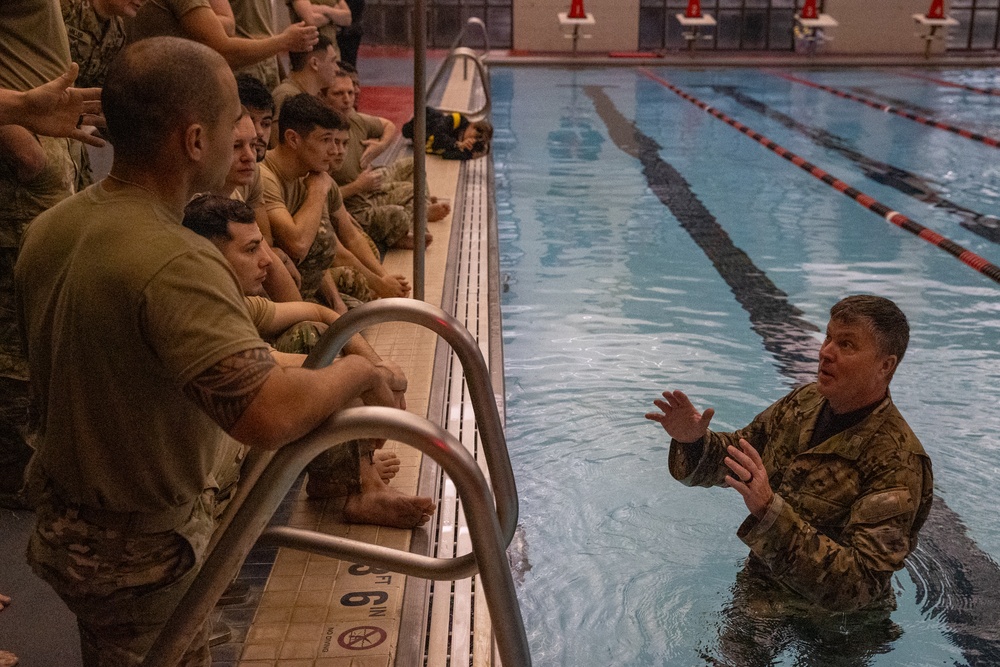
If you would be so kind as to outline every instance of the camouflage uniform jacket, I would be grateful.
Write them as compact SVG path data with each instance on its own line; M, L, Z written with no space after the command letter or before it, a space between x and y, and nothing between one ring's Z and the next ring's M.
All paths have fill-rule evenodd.
M761 575L776 587L796 593L801 600L831 611L895 608L890 578L916 546L917 535L931 508L933 484L930 460L889 396L864 420L810 449L810 440L824 400L814 383L791 392L757 416L749 426L733 433L710 433L697 444L671 443L669 467L673 476L688 486L720 486L729 470L723 463L727 446L744 437L760 453L775 497L762 520L749 516L736 533L752 549L747 570Z
M75 85L79 87L103 87L104 81L108 67L113 59L124 46L126 39L123 19L119 17L103 19L97 15L89 0L61 0L62 15L68 34L72 59L80 65L80 71Z

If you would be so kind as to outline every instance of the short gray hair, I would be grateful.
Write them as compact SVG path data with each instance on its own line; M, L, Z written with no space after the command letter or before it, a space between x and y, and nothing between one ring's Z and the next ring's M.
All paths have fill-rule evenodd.
M894 302L886 298L872 295L853 295L839 301L830 309L830 316L832 320L850 323L862 321L869 326L880 352L884 355L895 355L897 359L897 367L905 354L909 340L909 325L905 315Z

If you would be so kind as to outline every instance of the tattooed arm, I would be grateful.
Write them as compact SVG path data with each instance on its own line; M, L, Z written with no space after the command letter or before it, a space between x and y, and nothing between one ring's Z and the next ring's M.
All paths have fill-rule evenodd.
M266 347L259 347L233 354L194 378L185 388L185 393L234 438L248 445L276 449L305 435L334 413L359 397L366 405L400 406L404 387L400 388L390 372L357 355L350 355L321 369L286 368L277 365Z

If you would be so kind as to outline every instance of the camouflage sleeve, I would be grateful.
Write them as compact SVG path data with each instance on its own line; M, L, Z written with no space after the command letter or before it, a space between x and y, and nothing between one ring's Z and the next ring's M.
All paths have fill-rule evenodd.
M832 611L850 611L864 608L885 595L893 572L901 568L905 558L915 546L913 528L924 486L929 483L924 456L893 447L885 449L862 463L867 469L862 477L866 484L852 506L843 508L849 519L837 542L803 519L802 514L817 508L817 515L830 511L830 501L811 494L804 494L800 501L803 505L798 511L777 494L763 519L748 517L738 531L738 536L770 568L772 576L815 604ZM809 503L826 503L827 507L809 508Z
M696 443L681 443L672 439L669 454L669 469L672 476L685 485L709 487L722 485L729 470L723 462L729 445L738 443L741 438L746 439L762 454L770 433L780 425L794 392L770 406L755 417L753 421L746 427L730 433L724 433L709 431L706 436Z

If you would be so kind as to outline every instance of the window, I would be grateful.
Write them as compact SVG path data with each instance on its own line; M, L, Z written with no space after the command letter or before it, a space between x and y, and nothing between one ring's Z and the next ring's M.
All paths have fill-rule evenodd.
M428 0L428 47L433 48L449 48L469 18L474 17L482 19L486 24L491 48L512 48L512 0ZM365 42L371 44L394 45L412 45L412 24L413 0L367 0L364 17ZM467 32L463 45L472 48L484 48L479 30L474 29Z
M711 40L705 40L697 46L701 49L732 50L771 50L790 51L794 49L793 27L795 15L803 4L803 0L701 0L702 11L709 13L716 19L717 25L711 33ZM639 47L644 50L681 49L686 46L681 27L674 15L686 11L687 0L641 0L640 6Z

